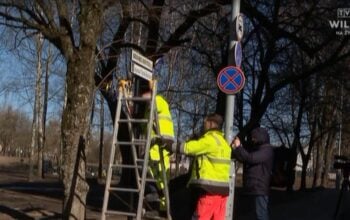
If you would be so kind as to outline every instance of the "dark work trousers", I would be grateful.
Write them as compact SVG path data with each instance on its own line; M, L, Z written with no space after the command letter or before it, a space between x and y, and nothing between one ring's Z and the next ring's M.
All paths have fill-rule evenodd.
M269 197L265 195L258 195L253 197L255 197L255 208L256 220L269 220L269 214L268 207Z

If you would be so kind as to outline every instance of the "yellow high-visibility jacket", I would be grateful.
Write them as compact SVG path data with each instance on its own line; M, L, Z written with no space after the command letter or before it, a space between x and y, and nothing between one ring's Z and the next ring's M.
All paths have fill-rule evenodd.
M159 132L160 134L163 139L172 140L174 141L174 130L173 123L171 115L167 101L160 95L156 95L156 105L158 121L159 128ZM153 146L151 146L150 153L150 159L154 161L160 161L159 148L158 144ZM169 152L165 152L163 153L164 157L165 168L168 169L170 168ZM153 136L157 135L156 134L154 130L152 132L152 136Z
M224 195L228 195L229 191L229 177L231 154L231 148L225 139L222 132L218 130L208 130L202 137L197 140L191 140L184 143L180 146L179 152L184 154L189 155L195 156L191 177L189 184L195 186L199 187L210 193Z
M174 132L173 123L171 115L167 101L160 95L156 95L156 105L158 121L159 129L159 134L163 139L170 140L174 141ZM160 158L159 144L154 144L150 149L150 170L151 174L156 180L156 184L159 189L164 189L165 182L164 184L161 171L162 169L160 162L159 164ZM170 176L170 154L165 148L161 150L163 155L164 163L165 170L168 177ZM165 210L165 196L161 197L160 208L161 210ZM152 130L152 137L156 137L156 131Z
M165 139L174 140L174 132L173 123L170 111L169 106L166 100L160 95L156 95L156 104L157 114L159 126L159 130L160 134L164 140ZM155 133L155 131L153 131L153 136Z

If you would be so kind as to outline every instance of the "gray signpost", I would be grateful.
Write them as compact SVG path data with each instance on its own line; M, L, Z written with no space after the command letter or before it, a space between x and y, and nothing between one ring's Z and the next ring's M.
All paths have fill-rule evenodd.
M228 65L235 65L235 57L234 47L237 42L240 41L243 36L243 21L242 17L238 18L240 13L240 0L232 0L232 11L230 19L230 39L229 46ZM235 95L227 95L226 99L225 122L225 126L224 130L225 134L225 138L228 143L231 143L233 136L234 107L235 101ZM234 199L235 177L235 165L234 161L231 161L230 176L230 189L229 196L226 209L226 215L225 220L232 220L233 218Z

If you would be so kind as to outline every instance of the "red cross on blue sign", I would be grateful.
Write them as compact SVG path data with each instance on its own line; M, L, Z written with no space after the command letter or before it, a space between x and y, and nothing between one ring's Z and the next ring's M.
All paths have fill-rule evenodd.
M240 68L233 66L229 66L224 68L219 72L217 79L217 84L220 90L226 94L235 94L239 92L244 86L245 82L245 78L244 74Z

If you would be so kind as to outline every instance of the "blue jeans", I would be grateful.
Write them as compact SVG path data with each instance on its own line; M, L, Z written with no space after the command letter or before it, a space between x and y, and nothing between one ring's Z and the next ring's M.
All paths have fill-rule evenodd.
M268 205L269 197L265 195L258 195L260 196L255 196L255 208L256 220L269 220Z

